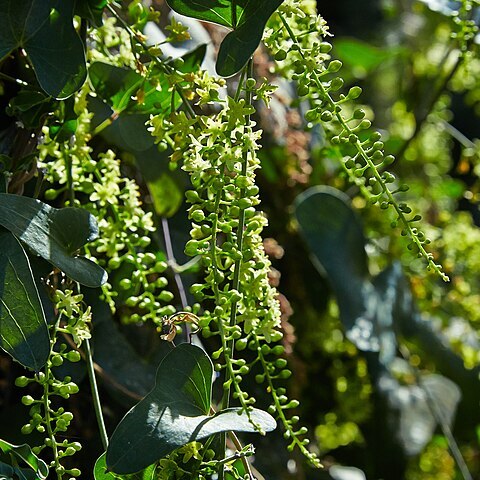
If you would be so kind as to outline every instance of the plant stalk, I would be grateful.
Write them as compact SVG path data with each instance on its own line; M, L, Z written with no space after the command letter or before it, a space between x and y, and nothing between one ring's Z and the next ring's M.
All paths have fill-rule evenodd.
M85 358L87 365L87 369L92 393L93 403L102 444L106 451L109 442L107 432L105 426L99 393L97 384L96 379L92 354L89 339L84 339L85 349Z

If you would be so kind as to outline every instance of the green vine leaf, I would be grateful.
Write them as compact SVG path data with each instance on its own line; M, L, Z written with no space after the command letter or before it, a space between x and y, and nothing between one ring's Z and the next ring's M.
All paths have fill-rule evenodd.
M105 101L109 104L116 113L126 112L133 113L156 113L168 111L170 107L171 99L168 82L165 77L160 76L161 90L158 90L156 82L149 81L141 75L130 69L118 67L109 64L98 62L94 62L89 69L89 75L90 81L96 93Z
M36 474L38 480L43 480L47 478L48 474L48 469L47 465L34 454L31 449L29 445L25 444L18 446L5 441L0 438L0 449L4 454L12 455L28 465Z
M94 480L115 480L119 478L119 476L107 470L106 459L105 461L106 455L104 452L98 459L95 464L94 471ZM131 475L122 475L122 480L154 480L156 467L155 465L152 465L141 471Z
M109 105L115 113L119 114L123 112L133 114L154 114L170 112L172 104L172 94L170 82L166 75L158 68L153 68L155 80L150 80L131 69L118 67L100 62L94 62L89 68L89 79L97 95ZM184 73L192 72L201 65L206 53L206 45L201 45L182 56L183 64L177 69ZM181 104L180 98L176 95L173 102L176 108Z
M10 232L0 229L0 347L13 357L17 361L28 368L39 371L47 361L50 349L50 339L47 325L41 302L32 274L28 258L20 243Z
M167 0L167 3L173 10L182 15L208 22L215 23L230 28L234 28L232 17L232 0ZM237 11L239 13L240 6L238 4Z
M347 195L333 188L324 186L318 186L309 189L297 197L295 204L295 215L299 224L301 233L313 255L314 265L323 273L327 273L341 308L341 317L347 331L354 329L357 322L362 322L365 309L365 298L361 293L367 289L371 289L365 249L365 240L362 226L357 216L349 205L350 201Z
M201 440L215 434L231 430L249 432L256 431L246 415L238 408L227 409L209 417L211 398L213 366L207 354L199 347L189 344L181 344L164 357L158 368L155 387L145 398L126 414L114 432L107 450L106 460L109 470L121 474L134 473L143 469L167 455L177 448L190 442ZM250 413L253 421L261 426L264 431L272 431L276 426L276 422L269 414L254 408Z
M256 0L166 0L170 7L178 13L201 20L218 24L233 29L224 39L220 47L216 64L217 73L224 77L230 77L239 72L246 64L260 43L266 23L270 17L285 0L265 0L261 2Z
M80 88L86 79L86 71L85 56L82 42L73 26L73 9L75 4L74 0L26 0L19 2L12 0L0 0L0 55L0 61L18 48L24 48L32 64L39 83L42 88L48 95L60 99L64 99L70 96Z
M106 282L107 274L101 267L84 257L76 256L75 252L89 242L98 237L98 230L95 219L92 215L85 210L77 208L70 208L56 209L37 200L27 197L0 193L0 225L9 230L35 253L51 263L65 273L69 277L85 286L92 287L100 286Z

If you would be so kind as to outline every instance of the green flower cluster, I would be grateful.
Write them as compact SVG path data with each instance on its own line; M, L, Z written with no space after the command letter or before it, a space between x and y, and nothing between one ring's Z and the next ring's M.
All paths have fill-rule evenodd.
M43 390L42 395L38 400L29 395L22 396L22 404L30 407L29 413L31 418L29 422L22 427L22 434L31 434L34 430L45 435L44 443L32 449L37 455L46 448L52 449L53 458L49 466L54 469L58 479L77 477L81 474L79 468L65 468L62 464L62 459L73 455L82 448L81 443L65 439L60 441L57 437L65 433L73 419L73 414L61 406L57 409L53 405L52 398L56 396L67 399L73 394L78 393L79 388L72 380L70 376L66 376L61 380L55 377L55 368L60 367L65 361L72 362L78 362L81 358L80 353L76 350L69 349L66 344L60 341L60 333L71 335L78 347L84 339L90 338L89 325L91 320L90 307L84 308L82 294L75 295L70 289L64 291L57 289L55 293L55 310L57 314L57 321L51 328L51 349L49 357L43 371L36 373L31 377L23 376L17 378L15 384L19 387L26 387L31 384L38 384Z
M278 72L297 82L297 90L299 98L305 98L310 104L310 108L304 116L308 124L321 124L332 146L332 150L352 182L357 185L372 205L378 203L381 209L393 208L397 218L391 223L395 228L399 223L402 228L402 235L410 239L409 249L426 260L429 268L441 275L444 280L449 279L442 271L442 267L434 262L433 255L425 250L425 245L430 242L422 231L412 224L422 218L418 215L411 215L412 209L404 202L398 202L393 195L407 191L409 186L398 184L396 177L385 169L395 161L393 155L385 155L381 134L377 132L370 133L371 123L363 109L359 108L347 114L345 105L359 97L362 91L358 86L351 87L346 94L340 93L344 86L344 81L338 74L342 66L342 62L330 59L329 54L333 45L323 40L328 31L319 27L322 22L312 8L302 8L303 15L298 15L294 7L287 3L277 11L277 25L268 32L265 42L273 52L278 64Z
M125 176L121 171L120 162L112 150L93 156L92 148L88 143L91 137L91 114L85 109L84 92L77 100L82 105L75 134L70 142L59 143L50 137L48 128L44 128L44 139L39 148L40 166L44 169L46 179L56 187L46 191L46 197L51 200L63 192L70 190L81 200L75 200L74 204L87 209L98 219L99 237L88 245L87 253L109 271L110 281L102 287L104 296L113 311L121 305L125 305L131 309L135 309L134 314L129 310L123 315L122 320L135 322L151 320L159 325L163 316L173 314L175 310L169 303L175 297L167 290L168 280L163 274L168 266L163 257L150 249L151 236L155 229L151 212L145 212L142 206L139 188L135 181Z
M255 174L260 165L257 156L261 134L251 117L255 112L252 102L254 98L267 100L270 94L265 83L257 88L256 81L244 70L235 98L219 99L218 89L221 83L212 79L199 95L201 106L215 100L222 108L217 114L208 116L188 114L182 111L171 115L168 120L163 117L152 117L151 132L161 142L166 136L175 139L172 160L174 164L182 160L182 168L189 173L193 190L185 192L189 204L189 216L192 221L191 239L186 245L185 251L188 255L201 257L205 272L204 282L192 285L192 291L198 300L212 310L205 310L200 322L204 336L220 335L222 344L220 349L212 354L216 371L225 371L223 407L228 407L231 388L233 398L238 400L247 413L256 400L240 387L244 375L256 372L255 379L258 383L264 383L273 400L269 411L277 416L285 428L285 438L290 440L290 449L298 446L313 464L318 465L318 459L305 448L309 439L300 439L306 432L306 428L294 429L299 417L287 418L286 411L298 407L298 401L288 399L285 388L276 386L274 382L286 380L292 374L286 367L286 360L278 357L284 350L281 345L269 346L282 338L280 328L280 310L276 290L269 283L268 276L271 265L264 251L261 233L267 222L265 216L255 208L259 205L259 189L255 182ZM249 364L244 358L235 358L235 352L248 348L257 354ZM243 90L246 98L240 98Z

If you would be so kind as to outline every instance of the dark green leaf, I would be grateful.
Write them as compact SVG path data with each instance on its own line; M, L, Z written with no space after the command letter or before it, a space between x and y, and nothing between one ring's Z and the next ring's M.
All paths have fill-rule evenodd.
M135 113L156 113L166 111L170 108L171 98L172 94L169 90L169 84L165 77L160 76L160 84L149 80L134 71L130 69L118 67L109 64L98 62L94 62L89 69L89 78L96 93L111 106L114 111L118 113L124 112Z
M105 460L106 455L104 452L98 459L95 464L94 471L94 476L95 480L114 480L118 479L118 476L112 473L107 471L106 461ZM156 467L153 465L148 467L140 472L130 475L122 475L122 480L153 480L155 477L155 473Z
M202 63L205 57L207 49L207 44L202 44L183 55L181 58L184 62L176 69L183 73L189 73L195 71Z
M0 0L0 10L2 14L0 18L0 60L16 49L21 47L25 50L32 64L39 83L44 91L50 96L61 99L67 98L80 88L86 77L85 57L82 43L73 26L73 14L74 0L24 0L20 2L13 0Z
M9 115L17 117L23 124L27 128L37 128L43 125L43 117L52 110L51 99L44 94L36 91L23 89L18 94L18 95L11 100L6 110Z
M219 50L216 65L216 70L218 74L224 77L229 77L234 75L240 71L246 64L257 48L262 38L266 23L270 17L277 9L284 0L270 0L261 2L257 0L247 0L236 27L223 40Z
M2 462L0 462L0 480L13 480L14 471L13 467L9 465Z
M18 240L11 233L0 228L0 347L8 353L17 361L28 368L39 371L47 361L50 349L50 340L45 316L36 286L34 282L28 258Z
M155 366L144 361L136 352L125 336L119 331L118 326L113 319L110 307L99 299L100 292L86 291L85 296L87 303L92 306L93 322L93 337L92 341L94 360L100 366L107 376L115 382L111 387L116 399L130 406L143 397L150 391L155 381ZM106 382L106 387L110 387L110 383Z
M19 446L11 444L10 443L0 439L0 448L4 453L13 455L20 460L24 462L37 474L38 480L42 480L47 478L48 474L48 469L47 465L34 454L29 446L25 444Z
M283 0L238 0L234 2L230 0L166 0L170 7L178 13L191 17L225 26L234 30L225 37L220 47L216 65L217 73L225 77L232 76L243 68L260 43L266 23L270 17L277 9L282 4ZM232 10L235 3L235 12Z
M59 104L60 116L59 120L50 126L50 132L51 138L55 139L57 142L62 143L70 140L75 133L77 128L77 120L78 116L75 111L75 100L73 96Z
M104 9L109 2L106 0L77 0L75 6L75 14L90 21L94 27L98 27L102 26L103 22L102 15Z
M8 229L34 252L64 272L72 279L84 285L94 287L102 285L107 279L106 272L100 267L86 258L74 255L76 251L88 242L98 237L98 229L94 217L85 210L76 208L55 209L35 199L9 194L0 194L0 225Z
M38 480L39 477L37 477L34 471L24 468L13 467L7 464L0 461L0 480Z
M365 250L365 241L361 223L349 204L349 198L344 194L333 188L320 186L309 189L297 198L295 204L295 214L300 226L300 231L310 250L313 255L313 263L322 273L326 273L339 302L341 317L350 339L356 343L361 349L373 349L378 351L378 345L370 345L373 327L371 323L372 319L365 320L367 306L365 299L374 292L367 275L369 275ZM371 311L369 316L373 315L375 311ZM371 310L375 308L372 304Z
M208 416L210 409L213 367L210 359L202 349L190 344L182 344L170 352L159 365L154 389L123 418L113 434L107 452L106 462L110 470L120 474L131 473L141 470L167 455L177 448L190 442L206 438L214 434L230 430L255 432L255 428L241 409L230 409L220 412L213 416ZM276 427L275 421L268 413L255 409L251 413L252 419L266 431L271 431Z

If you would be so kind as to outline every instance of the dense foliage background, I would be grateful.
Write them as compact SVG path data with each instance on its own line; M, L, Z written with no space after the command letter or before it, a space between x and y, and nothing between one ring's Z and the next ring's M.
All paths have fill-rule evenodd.
M280 428L260 438L241 437L256 446L254 466L265 479L369 479L446 480L480 478L480 229L480 145L479 140L480 64L477 27L480 16L479 2L430 0L339 0L316 5L331 30L332 57L342 61L343 92L358 84L364 94L346 109L352 116L358 107L381 133L384 151L397 157L389 169L397 176L400 200L422 217L419 226L433 242L427 247L450 280L428 270L391 210L370 203L362 185L344 166L343 154L333 141L328 121L309 122L310 97L297 94L297 79L282 75L282 61L274 67L274 53L262 45L253 59L255 75L277 85L268 109L257 97L253 119L264 132L258 154L262 165L257 174L261 207L269 221L263 233L265 251L271 261L270 285L279 288L284 354L294 375L282 382L300 403L294 412L309 429L310 449L318 454L326 469L313 470L299 451L287 452ZM106 9L102 28L90 17L89 46L89 87L72 99L54 101L45 93L62 99L55 86L41 82L34 94L14 79L37 83L26 59L28 48L0 60L0 174L11 171L7 193L39 198L52 206L81 205L98 218L101 238L84 250L109 271L111 290L104 290L100 302L98 289L81 288L86 302L93 312L92 346L107 430L111 433L127 410L153 387L156 367L172 346L160 338L162 318L195 303L190 287L201 282L203 266L184 253L191 229L184 194L190 188L187 173L171 166L172 143L152 137L144 127L152 112L120 103L125 99L111 92L119 73L106 67L104 62L144 74L145 51L133 58L131 39L119 21ZM182 28L168 20L170 9L163 1L152 2L160 18L136 1L114 6L128 25L155 38L174 37L162 47L167 55L180 56L208 40L217 49L223 32L217 26L184 19L194 39L181 43ZM102 450L84 361L58 366L58 376L70 375L80 392L64 400L74 419L65 437L84 445L71 462L88 478ZM31 421L27 407L20 402L26 392L14 385L25 369L0 351L0 438L14 444L37 444L42 434L22 435L22 426ZM58 143L75 159L87 148L98 163L80 174L75 198L68 198L68 169L60 166ZM149 306L148 293L131 293L134 281L157 286L162 306ZM220 347L207 328L197 337L210 354ZM268 406L267 394L251 379L244 380L262 407ZM47 278L51 267L39 259L31 259L36 279ZM195 68L205 52L186 58L184 74ZM216 49L207 49L205 66L213 68ZM57 288L63 277L54 274L46 286ZM82 125L91 129L88 144L82 144ZM101 223L115 216L111 236ZM221 384L213 382L214 398L221 397ZM39 395L38 385L30 385L29 395ZM138 251L149 268L140 270ZM176 341L189 341L184 329ZM468 30L462 16L473 19ZM0 0L0 12L11 3ZM112 215L109 205L118 205Z

